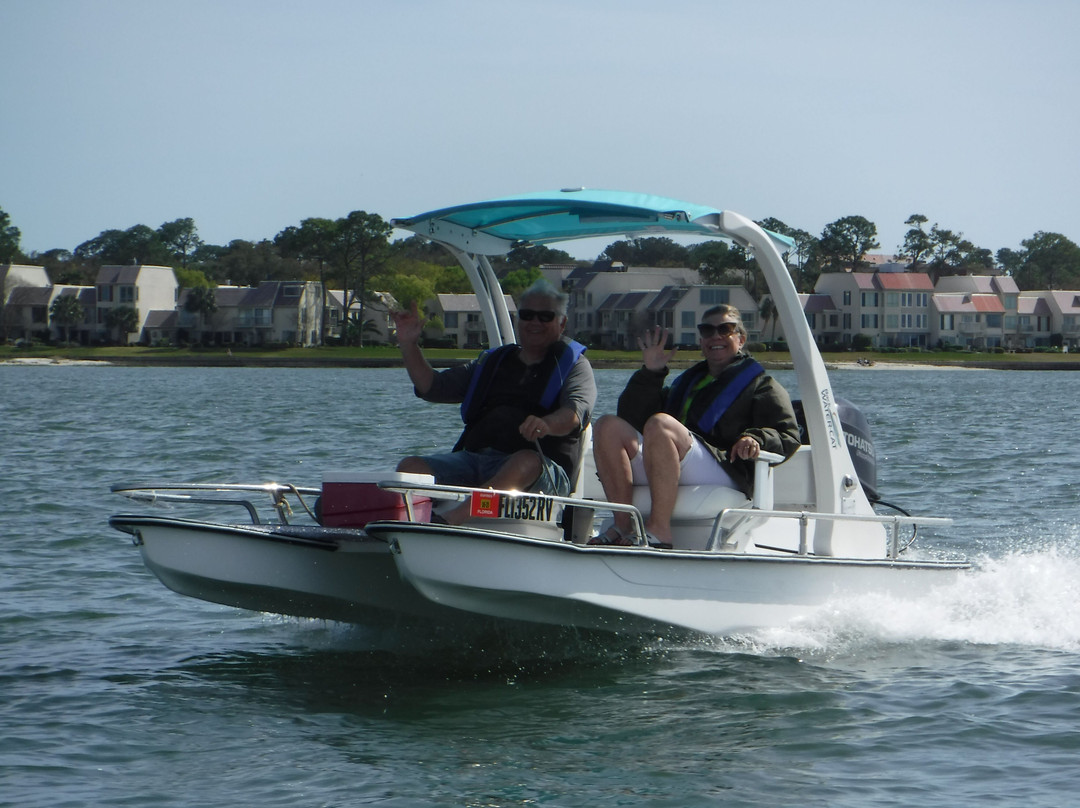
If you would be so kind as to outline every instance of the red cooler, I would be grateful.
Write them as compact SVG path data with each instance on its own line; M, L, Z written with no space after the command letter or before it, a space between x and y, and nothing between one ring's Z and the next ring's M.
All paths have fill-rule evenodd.
M371 521L380 520L407 521L408 517L404 496L400 493L379 488L377 483L390 481L406 484L433 484L434 478L430 475L413 474L397 472L327 472L323 478L321 505L322 525L329 527L362 527ZM414 516L416 520L426 522L430 520L431 508L430 497L419 494L412 494Z

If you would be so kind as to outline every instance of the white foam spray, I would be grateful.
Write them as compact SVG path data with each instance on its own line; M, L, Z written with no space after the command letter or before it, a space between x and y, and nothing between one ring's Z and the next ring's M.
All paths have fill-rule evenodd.
M1080 550L1058 546L1039 550L1016 551L1001 557L978 559L975 570L919 601L907 602L883 595L868 595L837 600L811 618L783 628L766 630L722 644L724 649L763 654L790 653L828 656L853 654L874 646L942 642L1000 646L1016 646L1080 653Z

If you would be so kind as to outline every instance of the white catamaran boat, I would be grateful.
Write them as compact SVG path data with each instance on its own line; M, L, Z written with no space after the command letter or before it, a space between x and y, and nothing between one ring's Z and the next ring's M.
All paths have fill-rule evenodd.
M489 258L523 245L543 245L576 239L684 235L732 240L751 251L765 276L789 344L801 398L805 443L789 460L765 453L758 459L752 499L728 487L681 487L673 520L674 549L587 544L613 510L629 510L642 537L650 500L644 487L629 507L605 501L587 445L574 493L567 497L439 486L428 476L386 472L325 475L321 486L188 484L113 486L114 491L143 504L163 503L246 512L245 520L138 513L113 515L110 525L132 536L148 568L169 588L192 597L258 611L370 624L494 622L543 624L633 634L683 631L730 635L807 619L836 600L871 593L913 600L953 581L970 566L963 560L912 560L905 552L917 525L946 525L949 520L877 512L872 447L859 413L836 399L782 256L791 243L736 213L648 195L573 189L507 198L443 209L392 222L446 247L464 267L478 297L492 347L515 341L512 320ZM431 510L469 500L473 518L460 527L431 522ZM254 497L268 497L271 516L259 512Z

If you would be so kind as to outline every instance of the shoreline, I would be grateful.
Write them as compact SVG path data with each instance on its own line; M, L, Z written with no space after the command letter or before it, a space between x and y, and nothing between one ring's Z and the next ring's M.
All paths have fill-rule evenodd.
M404 363L397 357L336 358L328 359L245 356L241 355L223 356L191 357L113 357L98 359L68 359L61 357L9 357L0 359L0 366L180 367L254 367L277 368L402 368ZM1080 370L1080 361L1057 361L1053 362L996 360L948 360L920 362L875 359L869 365L854 361L832 361L824 359L827 371L938 370L1016 370L1061 371ZM640 361L617 359L590 359L594 369L637 369ZM792 361L761 359L761 364L768 370L792 370ZM441 368L462 364L468 359L431 358L432 367ZM679 360L672 363L672 369L679 370L688 367L696 360Z

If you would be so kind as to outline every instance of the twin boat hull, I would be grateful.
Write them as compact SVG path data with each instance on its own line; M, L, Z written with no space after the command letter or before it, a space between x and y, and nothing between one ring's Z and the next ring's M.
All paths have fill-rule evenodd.
M960 562L925 562L752 555L590 546L476 528L390 521L372 522L365 530L269 525L228 525L174 518L118 515L109 520L112 526L133 536L147 566L168 588L186 596L250 610L376 626L418 623L453 626L499 623L530 623L629 634L658 634L681 631L715 635L730 635L792 624L844 599L874 594L912 601L954 581L967 566Z

